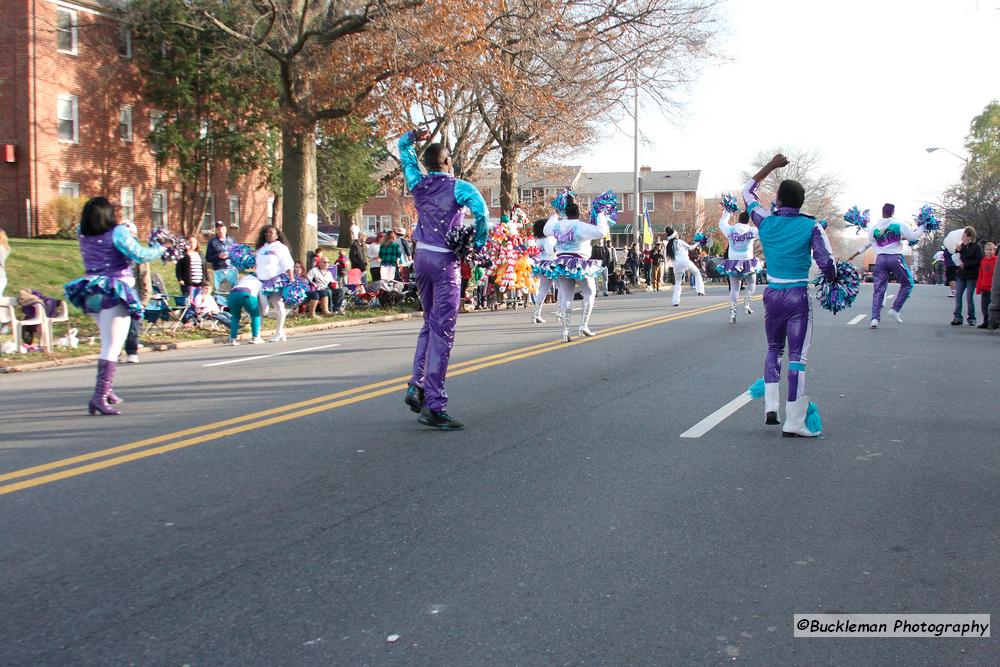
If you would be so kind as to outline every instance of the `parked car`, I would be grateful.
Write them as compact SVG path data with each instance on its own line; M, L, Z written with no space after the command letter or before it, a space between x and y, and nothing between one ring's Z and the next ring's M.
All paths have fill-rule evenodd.
M339 232L333 233L317 232L318 245L326 247L339 247Z

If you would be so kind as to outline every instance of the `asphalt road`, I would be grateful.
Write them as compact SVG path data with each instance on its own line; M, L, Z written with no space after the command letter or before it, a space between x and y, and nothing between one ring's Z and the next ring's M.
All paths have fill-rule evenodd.
M557 324L530 325L525 311L462 315L449 379L450 413L468 423L467 431L445 434L422 428L401 401L418 323L405 322L297 336L280 345L227 347L144 354L141 365L122 366L116 389L127 401L121 418L86 416L93 367L0 376L0 665L670 665L740 663L767 665L996 665L1000 651L993 639L793 639L794 613L991 613L997 619L1000 471L998 428L1000 334L949 325L952 303L943 288L918 286L904 313L905 323L866 327L871 288L866 286L858 305L836 316L817 310L807 392L821 407L826 433L818 440L785 439L763 423L761 402L747 404L697 439L679 436L737 396L762 373L764 309L730 327L722 288L671 309L668 292L599 299L592 324L598 337L570 345L557 343Z

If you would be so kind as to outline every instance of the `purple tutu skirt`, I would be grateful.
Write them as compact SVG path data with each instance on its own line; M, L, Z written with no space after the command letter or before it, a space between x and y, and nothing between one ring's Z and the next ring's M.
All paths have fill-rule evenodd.
M728 275L745 275L753 273L759 273L761 270L761 264L757 258L752 258L748 260L739 260L727 259L723 261L719 268L720 273Z
M584 259L574 255L561 255L552 260L538 260L532 268L534 275L547 277L555 281L561 278L569 278L573 280L582 280L595 277L601 273L603 265L602 260Z
M286 273L283 273L270 279L261 281L261 291L267 294L277 292L282 292L283 288L292 282Z
M134 288L121 280L116 278L101 275L99 276L86 276L71 281L64 285L64 292L68 301L88 314L96 314L106 309L112 308L120 304L126 305L131 319L142 319L144 309Z

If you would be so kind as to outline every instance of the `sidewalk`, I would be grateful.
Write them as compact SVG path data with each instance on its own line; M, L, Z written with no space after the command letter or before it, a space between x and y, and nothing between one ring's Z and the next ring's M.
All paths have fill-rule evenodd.
M413 319L416 316L422 317L422 312L403 313L359 319L345 320L330 322L322 322L286 328L286 333L290 336L324 330ZM18 364L10 363L11 357L0 358L0 374L6 374L69 366L91 364L97 361L98 354L91 354L61 359ZM210 338L164 343L151 344L145 347L145 351L160 352L171 350L204 347L228 343L229 339L228 334Z

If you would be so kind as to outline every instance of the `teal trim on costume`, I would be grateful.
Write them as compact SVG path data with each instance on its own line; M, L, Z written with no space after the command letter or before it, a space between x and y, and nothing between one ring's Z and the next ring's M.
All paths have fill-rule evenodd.
M455 199L457 203L469 209L475 219L476 233L476 246L484 246L487 240L489 212L485 200L479 190L473 184L460 179L456 179L454 190Z
M770 215L762 220L759 226L759 236L765 255L768 275L781 279L807 281L812 263L811 243L813 230L817 223L813 218L803 215L786 216L782 215Z
M115 227L112 238L114 244L116 249L132 261L138 263L146 263L159 258L164 254L166 248L162 246L143 247L123 223Z
M770 282L766 285L768 289L780 289L778 290L806 287L808 286L808 281L806 280L787 283L782 283Z
M911 285L915 285L915 281L909 267L906 263L901 255L899 260L903 267L909 280Z
M808 431L818 434L822 432L822 422L818 407L815 403L809 401L805 421L805 426Z
M402 169L406 183L407 188L412 192L413 188L424 178L419 166L415 148L413 132L411 131L403 135L398 141L398 145Z
M759 377L754 383L749 386L747 391L751 399L758 399L764 396L765 392L765 381L763 377Z
M806 369L806 364L802 362L790 362L788 366L789 371L799 371L804 372Z

